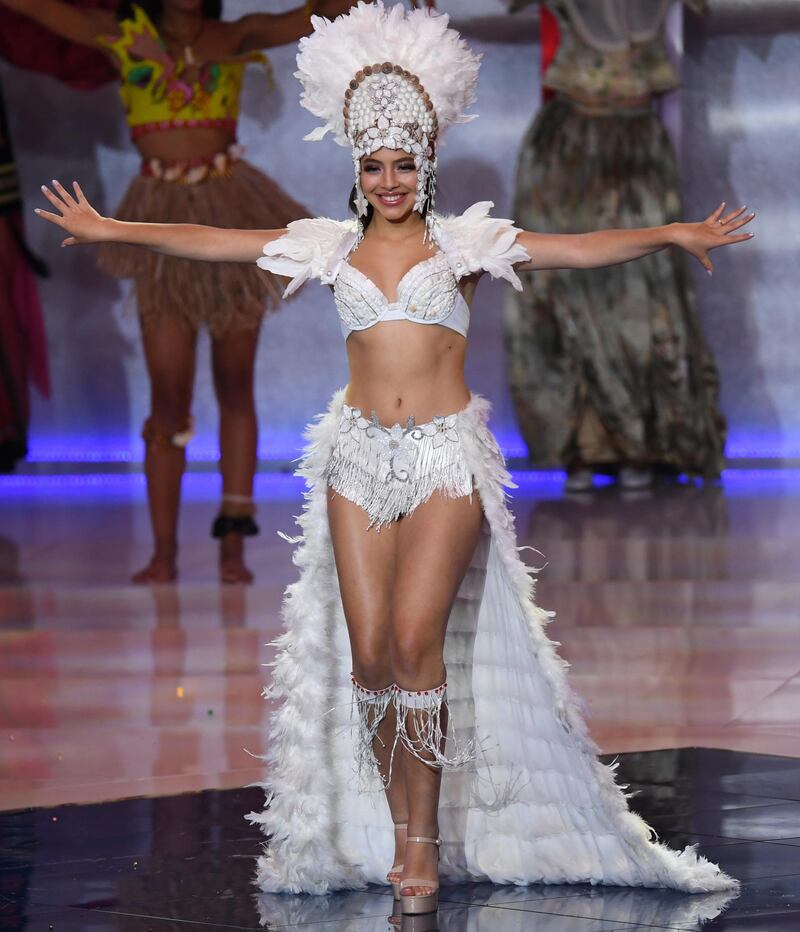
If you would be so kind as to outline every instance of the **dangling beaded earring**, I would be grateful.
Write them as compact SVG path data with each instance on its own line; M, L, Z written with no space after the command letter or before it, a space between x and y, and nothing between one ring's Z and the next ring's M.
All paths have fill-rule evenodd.
M368 202L363 192L360 182L360 161L356 158L354 161L355 175L355 205L357 216L356 246L362 242L364 237L364 230L363 217L366 216L368 209Z
M435 222L435 207L437 180L437 162L435 158L430 163L429 173L427 180L427 189L425 203L427 206L425 221L426 230L425 235L426 240L433 243L434 239L433 233Z

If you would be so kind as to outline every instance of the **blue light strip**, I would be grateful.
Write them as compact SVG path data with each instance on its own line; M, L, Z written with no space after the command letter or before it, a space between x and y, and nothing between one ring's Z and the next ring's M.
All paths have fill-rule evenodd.
M145 501L146 491L145 476L141 473L96 473L74 474L0 475L0 500L7 502L16 500L41 502L43 498L62 499L89 499L109 501ZM261 473L256 478L255 498L260 501L301 499L304 486L303 480L288 473ZM220 478L214 473L187 473L183 480L182 497L184 501L217 501L220 493Z
M104 499L126 498L130 496L144 500L146 478L140 473L88 473L84 474L0 475L0 496L6 500L21 499L39 499L43 496L77 498L99 492ZM800 488L800 468L782 469L735 469L723 471L723 482L727 492L745 493L749 490ZM304 487L303 480L288 473L260 473L256 479L256 497L262 501L300 498ZM520 470L512 472L512 478L520 492L537 489L560 492L565 475L562 471L543 471ZM219 476L209 473L188 473L184 480L184 495L187 500L216 499L219 493ZM612 484L611 477L598 476L595 483L600 487Z
M66 446L32 443L27 463L119 463L140 464L142 460L142 447L138 443L133 446L124 446L120 439L106 449L99 445L97 437L85 437ZM747 459L800 459L800 439L762 435L732 434L725 449L728 460ZM303 446L302 435L283 434L267 436L259 449L259 460L285 462L297 458ZM527 448L520 434L514 431L496 434L504 455L509 459L527 459ZM216 462L219 456L217 447L202 441L189 445L188 457L191 462L205 463Z

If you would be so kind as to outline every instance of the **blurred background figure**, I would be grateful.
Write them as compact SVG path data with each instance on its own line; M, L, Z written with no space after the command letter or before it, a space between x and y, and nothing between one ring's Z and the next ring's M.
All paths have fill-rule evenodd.
M142 157L140 174L133 179L117 211L118 218L131 221L204 223L222 227L279 228L308 213L267 176L243 160L236 133L244 68L251 61L269 65L260 50L296 41L311 30L311 14L337 15L351 5L341 0L317 0L280 14L255 13L222 22L222 0L83 0L75 4L57 0L0 0L6 8L4 28L18 37L28 35L26 58L15 62L57 72L58 65L41 64L54 57L52 40L30 31L31 21L62 40L92 50L91 67L97 69L98 52L106 61L97 78L119 77L122 102L133 142ZM252 574L244 562L244 539L259 533L254 518L253 483L257 458L258 434L253 385L258 336L265 311L278 307L282 288L276 277L232 264L201 265L124 246L110 245L100 251L100 266L114 276L134 279L151 395L151 411L142 428L150 515L154 541L153 557L132 579L138 583L170 582L177 578L177 525L187 446L195 432L191 414L198 330L204 326L210 334L214 386L220 414L219 436L223 499L211 532L220 542L219 571L222 582L252 582Z
M726 427L718 405L719 375L696 316L688 268L675 250L666 250L638 262L598 271L549 271L526 273L525 291L509 296L506 326L510 384L518 420L534 466L567 468L567 491L591 490L594 471L614 475L623 488L645 488L659 475L686 474L714 480L722 470ZM678 86L678 78L665 50L664 27L670 0L552 0L542 10L543 81L548 96L523 140L518 166L513 218L521 227L546 232L580 233L593 228L655 226L680 220L682 209L675 153L653 101ZM530 5L534 0L511 0L512 11ZM685 0L699 13L704 0Z
M26 456L29 415L29 387L32 383L45 398L51 394L43 316L35 275L47 275L46 266L33 254L25 242L22 212L22 198L16 174L13 151L7 125L2 88L0 83L0 472L10 472L18 461Z

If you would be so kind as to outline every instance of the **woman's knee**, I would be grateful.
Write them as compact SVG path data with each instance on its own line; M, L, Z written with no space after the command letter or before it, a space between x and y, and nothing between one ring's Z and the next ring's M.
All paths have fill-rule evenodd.
M223 408L228 407L239 412L255 405L253 382L252 376L248 373L225 370L225 373L215 373L215 387L218 403Z
M160 429L182 429L189 418L191 409L191 391L185 387L176 384L170 385L153 385L151 400L151 421Z
M254 376L255 358L249 345L242 349L222 351L218 349L214 352L212 365L215 390L219 405L240 408L254 403Z
M189 415L193 391L194 370L192 364L181 365L177 364L173 367L149 366L148 372L150 384L151 404L151 415L154 419L173 421L185 420Z
M352 644L352 658L353 674L359 684L368 689L382 689L393 682L388 645L384 642L374 639L363 639Z
M442 646L438 639L431 637L429 625L420 624L416 618L413 624L403 624L402 619L397 619L393 626L390 647L391 666L393 675L398 684L406 688L411 688L421 685L437 685L427 680L439 677L443 666L443 653Z

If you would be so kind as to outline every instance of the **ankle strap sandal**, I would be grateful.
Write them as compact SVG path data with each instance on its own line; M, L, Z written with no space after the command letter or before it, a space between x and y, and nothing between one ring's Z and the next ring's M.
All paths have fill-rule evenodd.
M401 890L413 887L424 887L430 889L430 893L414 895L400 893L401 909L404 915L413 915L437 912L438 906L438 897L439 887L438 878L434 881L428 878L407 877L401 882ZM431 844L437 846L437 861L442 840L436 838L417 836L407 836L407 843L418 843Z
M392 886L394 900L400 900L401 876L404 864L401 862L393 865L387 875L387 880ZM407 822L394 823L394 832L396 833L400 830L407 830Z

